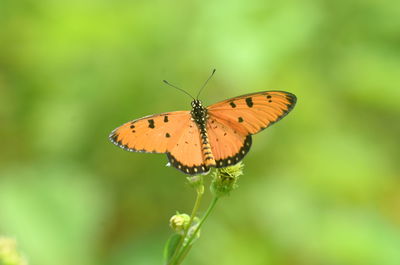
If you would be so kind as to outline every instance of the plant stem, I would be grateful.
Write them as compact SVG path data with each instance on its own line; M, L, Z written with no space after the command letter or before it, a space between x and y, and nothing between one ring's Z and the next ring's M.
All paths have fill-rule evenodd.
M176 264L175 261L177 260L178 254L182 251L180 251L188 234L194 219L196 216L199 207L201 202L202 197L204 193L204 186L202 185L196 188L196 190L197 194L194 206L193 207L188 226L180 240L177 246L173 255L168 263L168 265L172 265Z
M176 259L176 263L173 265L179 265L183 260L186 256L191 248L191 244L192 242L195 238L201 227L210 214L214 208L219 198L220 197L215 196L209 206L206 212L202 218L201 219L195 230L191 235L187 242L183 247L182 250L180 250Z

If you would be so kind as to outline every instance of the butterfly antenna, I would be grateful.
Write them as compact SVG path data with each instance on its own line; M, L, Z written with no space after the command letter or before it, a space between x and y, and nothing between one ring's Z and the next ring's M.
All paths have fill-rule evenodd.
M197 100L200 94L207 84L208 82L212 77L216 71L216 69L213 69L212 73L211 74L205 82L202 87L199 91L196 98Z
M164 83L168 85L181 91L189 96L193 99L195 99L194 97L184 90L170 83L166 80L163 80Z

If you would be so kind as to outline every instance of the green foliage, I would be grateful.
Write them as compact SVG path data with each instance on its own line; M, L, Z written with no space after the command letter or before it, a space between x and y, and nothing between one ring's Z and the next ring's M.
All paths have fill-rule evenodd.
M297 94L298 104L286 118L254 137L252 149L245 158L246 172L234 194L224 199L207 223L207 230L187 257L187 264L196 265L210 264L229 265L253 264L362 265L400 265L399 165L400 103L399 10L395 1L352 0L268 1L260 0L238 1L221 0L197 1L90 1L0 0L0 136L3 141L0 150L0 234L13 237L30 264L55 265L161 264L163 244L170 233L166 220L178 209L188 212L193 204L192 191L185 183L185 175L167 166L165 155L128 153L117 148L106 140L110 131L124 122L153 113L190 109L190 98L163 84L161 80L166 79L195 95L213 68L218 70L201 95L205 105L244 93L277 89Z
M164 263L167 263L171 258L176 250L177 246L178 246L181 239L182 239L182 235L177 234L173 234L167 241L167 242L164 248Z

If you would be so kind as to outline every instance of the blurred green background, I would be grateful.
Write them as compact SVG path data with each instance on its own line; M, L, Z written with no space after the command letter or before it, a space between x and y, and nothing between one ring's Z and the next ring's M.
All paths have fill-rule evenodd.
M326 265L400 265L400 11L397 1L355 0L264 1L260 0L236 1L223 0L207 1L99 1L0 0L0 136L2 140L0 156L0 235L14 237L31 265L95 265L161 264L163 245L171 233L167 221L177 211L190 212L195 194L185 183L185 175L172 168L167 168L165 155L128 153L111 144L107 137L111 130L127 121L154 113L190 109L190 98L160 81L166 79L195 94L214 67L218 71L201 96L206 105L237 95L264 90L285 90L298 95L298 103L293 112L280 122L253 138L253 148L245 159L245 175L240 178L240 188L221 201L203 229L201 238L188 257L186 264L267 265L311 264Z

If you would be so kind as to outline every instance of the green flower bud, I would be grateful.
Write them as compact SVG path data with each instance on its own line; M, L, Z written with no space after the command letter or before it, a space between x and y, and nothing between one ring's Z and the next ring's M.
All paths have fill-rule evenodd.
M243 168L244 166L242 162L240 162L235 165L229 167L217 169L212 176L212 182L210 187L211 191L215 196L220 197L225 195L229 195L230 192L238 187L237 182L240 175L243 175Z
M170 226L176 233L181 234L183 235L189 224L190 220L190 216L186 214L181 214L177 213L177 214L171 217L169 223L170 221Z

